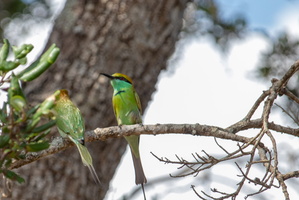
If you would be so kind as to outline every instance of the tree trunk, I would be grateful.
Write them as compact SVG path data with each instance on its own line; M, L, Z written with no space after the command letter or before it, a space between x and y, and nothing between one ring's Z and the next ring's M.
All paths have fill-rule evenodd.
M61 54L56 64L37 80L25 86L25 90L29 99L39 102L56 90L63 88L69 90L72 99L82 111L86 124L86 129L90 130L95 128L116 125L111 103L112 89L107 79L98 75L102 72L110 74L120 72L131 76L134 81L144 109L147 105L155 88L158 76L161 70L165 69L167 60L174 51L174 47L181 29L183 14L188 0L166 0L162 1L130 0L103 0L99 1L85 0L68 0L61 15L56 22L48 44L56 43L61 49ZM122 138L116 139L115 138L86 144L94 160L94 165L102 184L101 190L95 185L87 168L83 166L77 149L74 147L23 167L17 171L26 179L26 183L21 185L15 184L13 190L13 199L53 199L57 200L88 199L103 199L109 187L109 183L113 176L127 144Z

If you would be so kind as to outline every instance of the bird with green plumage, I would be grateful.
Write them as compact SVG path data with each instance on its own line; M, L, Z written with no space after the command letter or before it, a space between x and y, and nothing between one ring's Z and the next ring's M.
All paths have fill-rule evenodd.
M126 75L119 73L114 73L113 75L109 75L104 73L100 73L109 78L114 91L112 99L113 108L114 112L118 125L125 125L142 124L142 110L140 100L138 95L135 91L133 84L132 79ZM144 185L147 181L143 169L140 156L139 150L139 146L140 136L134 135L129 136L125 136L125 140L126 139L130 147L134 166L135 170L135 184L141 184L145 199Z
M100 184L100 181L93 166L92 158L88 150L85 145L85 140L84 136L85 130L85 125L84 120L80 111L76 105L70 100L67 90L63 89L55 92L54 94L56 99L54 109L54 115L56 119L56 125L58 130L62 137L68 137L76 146L79 151L83 164L87 166L92 175L92 177L97 184Z

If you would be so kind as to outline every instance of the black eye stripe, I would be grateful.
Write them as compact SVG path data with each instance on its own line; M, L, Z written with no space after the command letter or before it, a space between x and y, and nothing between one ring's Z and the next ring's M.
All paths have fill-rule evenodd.
M133 84L131 82L124 77L114 77L117 79L122 80L131 84Z

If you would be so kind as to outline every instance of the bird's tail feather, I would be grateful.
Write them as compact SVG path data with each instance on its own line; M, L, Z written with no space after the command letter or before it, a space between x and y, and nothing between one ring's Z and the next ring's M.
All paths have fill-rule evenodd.
M132 151L131 150L133 162L135 170L135 183L138 184L143 184L147 182L147 180L145 176L141 162L141 159L140 158L136 158L136 157Z
M135 183L137 184L141 184L143 194L144 198L144 200L146 200L145 190L144 188L144 184L147 183L147 180L145 176L141 162L141 159L140 158L136 158L136 157L132 151L131 150L132 156L135 172Z
M77 141L76 145L79 151L82 161L85 166L87 166L91 173L94 180L97 184L101 184L100 180L99 179L93 166L92 159L92 158L87 148L83 145L78 142Z
M144 188L144 184L142 183L141 185L143 193L144 199L145 200L146 200L145 189Z
M96 184L101 185L101 183L93 166L94 165L87 165L87 166L89 169Z

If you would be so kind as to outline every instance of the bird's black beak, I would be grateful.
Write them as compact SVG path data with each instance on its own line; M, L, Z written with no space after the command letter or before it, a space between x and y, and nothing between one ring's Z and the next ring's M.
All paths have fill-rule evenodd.
M113 79L116 78L112 76L104 73L100 73L100 75L103 75L109 78L109 79Z

